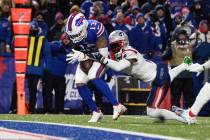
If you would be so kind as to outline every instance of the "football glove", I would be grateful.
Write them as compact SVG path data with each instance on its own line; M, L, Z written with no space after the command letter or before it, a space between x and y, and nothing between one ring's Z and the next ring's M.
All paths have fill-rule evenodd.
M80 61L78 62L83 61L88 59L88 55L87 57L83 52L77 51L73 49L72 48L72 52L66 55L67 56L66 61L68 61L68 63L75 63L76 61Z
M92 53L87 54L90 58L101 63L106 64L106 60L105 62L106 58L98 52L94 52Z

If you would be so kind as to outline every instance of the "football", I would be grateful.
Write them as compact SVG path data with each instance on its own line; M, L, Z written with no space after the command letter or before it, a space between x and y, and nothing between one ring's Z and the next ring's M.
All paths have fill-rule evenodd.
M94 61L90 59L83 61L80 62L80 66L83 72L85 72L87 74L89 70L92 66Z

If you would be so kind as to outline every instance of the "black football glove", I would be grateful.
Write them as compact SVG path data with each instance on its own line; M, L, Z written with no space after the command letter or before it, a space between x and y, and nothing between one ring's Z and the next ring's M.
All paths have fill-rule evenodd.
M104 64L104 61L105 57L98 52L94 52L87 54L87 55L94 60Z

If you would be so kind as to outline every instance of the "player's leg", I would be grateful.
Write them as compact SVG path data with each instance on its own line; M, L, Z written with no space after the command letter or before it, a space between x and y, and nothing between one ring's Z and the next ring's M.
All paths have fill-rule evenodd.
M96 104L93 100L92 98L92 94L88 87L86 83L87 83L89 79L88 78L86 74L81 70L79 65L78 64L77 69L75 75L75 82L80 95L85 103L87 104L89 108L93 113L93 114L90 120L88 121L91 122L96 122L102 119L103 117L103 115L101 111L97 108Z
M91 68L88 73L88 77L91 81L91 82L97 89L101 93L113 104L111 105L117 105L118 103L118 102L114 96L112 92L105 81L104 80L100 78L105 72L105 66L97 62L94 62L92 67Z
M182 64L181 64L174 68L170 70L169 69L169 73L171 81L174 81L172 80L176 77L182 72L188 68L188 67L192 62L190 58L189 57L185 57Z
M147 110L147 115L154 118L159 118L163 117L166 120L177 120L181 122L185 122L185 120L181 117L177 115L176 114L176 113L170 111L165 109L160 109L156 106L159 104L161 96L163 96L160 89L158 89L158 91L154 97L150 96L151 97L147 100L153 100L151 104L148 105Z
M147 107L147 115L154 118L159 118L163 117L164 120L175 120L185 123L187 122L181 117L175 114L174 112L164 109L155 108Z
M209 92L210 88L210 83L207 83L207 81L200 91L194 103L191 108L186 110L179 108L175 106L174 108L174 112L175 112L183 118L189 123L187 124L192 124L196 123L196 117L204 105L210 100L210 96Z
M210 88L210 83L206 82L205 84L200 91L197 97L196 98L196 99L194 103L190 109L189 111L189 115L192 117L197 116L200 111L205 104L210 100L210 92L209 94Z
M116 100L116 98L110 89L107 83L102 79L100 77L104 74L105 70L105 66L97 62L94 62L88 73L88 78L91 79L91 82L100 93L101 93L112 103L114 112L113 114L113 118L114 120L118 119L119 116L124 113L127 109L128 108L126 108Z
M162 87L158 86L153 86L149 95L147 102L147 115L154 118L160 118L162 117L167 120L177 120L181 122L185 122L186 121L175 113L165 109L160 109L158 108L161 103L164 99L167 93L168 88L166 84L165 87L163 85Z

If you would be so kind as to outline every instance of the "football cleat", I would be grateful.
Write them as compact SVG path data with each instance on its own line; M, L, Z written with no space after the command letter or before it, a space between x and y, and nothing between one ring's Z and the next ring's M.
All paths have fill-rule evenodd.
M94 111L93 112L92 116L90 120L87 122L97 122L103 119L103 114L100 109L98 112Z
M180 115L183 111L183 109L174 105L173 105L171 109L172 111L173 112L177 114L179 117Z
M176 114L184 119L186 123L190 125L191 124L195 124L196 122L196 117L191 117L189 114L189 109L187 110L180 108L176 106L172 106L172 111L176 113Z
M113 120L117 120L120 116L121 115L127 111L127 109L124 105L120 104L119 104L115 106L113 106Z
M191 117L189 114L190 109L186 110L182 110L184 111L180 114L180 118L181 117L189 124L187 125L194 124L198 121L196 121L196 117Z
M183 63L188 64L186 65L191 65L192 64L192 60L189 56L185 56L183 60Z

